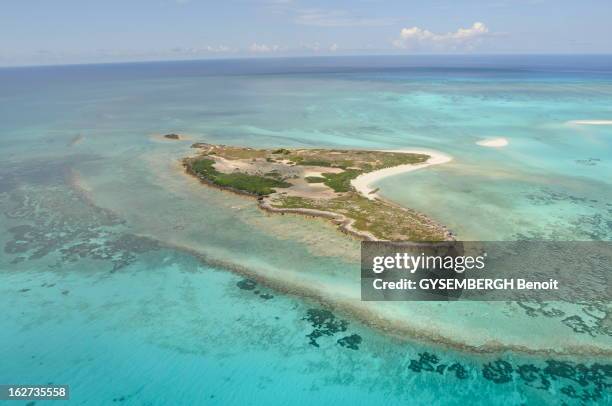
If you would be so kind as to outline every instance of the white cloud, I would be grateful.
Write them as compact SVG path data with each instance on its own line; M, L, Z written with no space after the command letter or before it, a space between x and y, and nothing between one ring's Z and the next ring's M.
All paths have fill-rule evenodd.
M200 47L175 47L170 49L170 53L175 54L178 56L182 55L185 56L193 55L195 56L200 55L205 56L211 53L225 53L236 52L233 49L224 45L207 45ZM165 51L161 51L162 54Z
M277 45L270 45L254 43L249 46L249 51L253 53L266 53L282 51L284 49L283 48Z
M303 25L330 27L374 26L381 26L393 24L396 20L391 18L383 18L361 17L355 16L348 12L343 10L308 9L304 10L300 10L295 20L296 23Z
M338 44L334 43L327 45L323 45L318 42L310 43L302 44L299 48L291 49L287 49L290 51L300 52L301 51L306 51L310 53L324 53L335 52L339 50Z
M475 22L470 28L460 28L456 31L442 34L438 34L415 26L410 28L402 28L399 38L393 41L393 45L398 48L416 50L442 51L447 50L470 50L482 42L483 39L491 35L487 26L483 23L479 22Z
M303 48L306 50L313 52L319 52L321 49L320 43L316 42L312 44L303 44L302 47Z
M230 52L233 50L232 49L228 47L223 45L213 46L208 45L205 48L206 51L214 53L221 53Z

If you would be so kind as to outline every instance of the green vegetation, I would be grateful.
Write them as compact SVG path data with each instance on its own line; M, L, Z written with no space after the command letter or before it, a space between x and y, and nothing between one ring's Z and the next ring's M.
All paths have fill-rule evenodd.
M212 159L206 158L204 159L196 160L189 163L192 170L198 174L199 174L210 180L219 173L213 166L215 161Z
M283 196L282 198L274 202L273 207L282 208L292 208L296 209L299 208L316 209L320 209L320 205L317 205L313 199L307 199L302 197L292 196Z
M347 192L351 190L351 186L350 181L360 175L362 172L358 170L345 170L344 172L336 173L326 173L322 175L325 177L325 184L331 188L336 192Z
M310 150L305 149L292 151L292 155L287 158L297 165L306 166L311 166L334 167L344 169L350 168L364 172L369 172L374 170L406 164L415 164L424 162L430 157L423 154L416 154L395 152L373 151L324 150L317 149Z
M283 196L273 202L273 206L279 208L292 208L297 209L302 208L336 212L354 220L353 227L358 230L369 232L378 238L386 240L427 241L439 241L444 240L444 234L424 216L410 210L400 208L383 201L375 200L370 200L356 193L350 192L340 197L327 200L305 198L293 196Z
M231 188L248 193L260 196L268 195L275 192L275 187L288 187L292 185L281 180L238 172L228 174L217 171L214 167L215 160L208 158L204 158L188 162L191 168L196 174L218 186Z
M285 158L297 165L306 166L313 166L334 167L344 169L358 169L365 172L406 164L416 164L425 162L429 158L427 154L380 151L331 149L289 149L285 148L271 149L258 149L232 146L197 143L193 146L205 150L204 154L210 155L214 154L230 160L243 159L261 159L271 163L277 162L278 159Z
M323 177L313 176L303 178L309 183L322 183L326 181L326 178Z
M298 165L307 166L313 166L332 167L333 163L329 161L313 158L307 159L302 156L299 156L295 155L297 156L292 156L288 158L293 162Z
M283 178L282 177L281 173L277 170L272 170L272 171L265 173L266 178L267 177L271 177L277 179Z
M201 143L193 146L201 151L200 157L184 159L185 164L191 173L213 185L258 196L266 196L263 201L277 208L312 209L337 213L353 220L352 227L357 230L367 232L382 240L437 241L446 239L446 231L423 215L381 199L369 199L354 190L350 181L364 173L400 165L424 163L429 155L384 151L329 149L259 149ZM302 179L311 184L324 184L336 193L301 184L288 183L292 179ZM309 171L305 166L335 168L331 170L321 168L319 176L304 176ZM275 188L290 188L290 193L276 193Z
M288 187L292 185L283 181L264 177L239 173L233 173L231 174L221 174L213 181L220 186L230 187L260 196L267 195L275 192L275 187Z
M428 155L420 154L394 153L385 153L379 156L377 163L372 169L375 170L390 167L407 164L416 164L425 162L429 157Z
M216 154L230 160L241 159L264 159L268 156L268 152L264 150L249 148L234 147L228 146L223 146L222 148L212 149L206 152L210 155Z
M272 154L280 154L287 155L291 153L291 151L287 150L289 149L282 148L272 151Z
M334 165L333 163L328 161L322 160L318 160L314 159L308 160L303 159L298 162L296 162L296 164L304 166L316 166L329 167L333 167Z
M354 165L354 161L352 160L342 160L337 166L341 168L346 168L350 167Z

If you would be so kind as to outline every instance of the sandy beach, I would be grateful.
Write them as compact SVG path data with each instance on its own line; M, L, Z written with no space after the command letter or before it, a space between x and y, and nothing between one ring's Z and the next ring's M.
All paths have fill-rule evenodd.
M374 183L384 178L407 172L418 170L429 166L447 163L451 161L452 157L441 152L429 150L416 150L402 149L400 150L384 150L388 152L415 153L426 154L431 157L424 163L415 165L411 164L401 165L370 172L361 175L351 181L351 185L364 196L371 200L381 197L376 192L378 188L371 187Z

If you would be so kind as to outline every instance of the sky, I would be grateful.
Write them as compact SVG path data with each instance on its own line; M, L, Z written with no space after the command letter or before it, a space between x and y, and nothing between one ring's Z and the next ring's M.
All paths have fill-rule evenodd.
M0 0L0 66L249 57L328 55L405 54L612 53L612 0L387 0L149 0Z

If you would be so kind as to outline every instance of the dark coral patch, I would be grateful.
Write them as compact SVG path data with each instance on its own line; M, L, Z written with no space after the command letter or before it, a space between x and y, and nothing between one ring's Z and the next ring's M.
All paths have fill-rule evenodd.
M588 166L595 166L601 162L601 159L597 158L590 158L586 159L579 159L575 160L575 163L579 165Z
M532 364L514 364L505 360L499 359L482 365L482 374L484 378L497 384L505 384L511 382L522 383L532 388L546 391L555 390L566 396L582 402L588 402L599 401L604 398L604 393L612 388L612 365L596 363L589 365L557 360L547 360L545 366L540 366ZM437 355L427 352L419 353L418 359L411 359L408 368L416 373L427 372L445 375L452 373L459 379L468 379L469 371L459 363L445 364ZM552 387L556 381L558 386Z
M530 364L523 364L513 367L508 361L499 360L483 365L483 377L496 383L506 383L512 381L515 375L526 385L537 389L549 391L556 380L561 385L559 391L564 395L584 402L602 400L604 391L612 389L612 365L595 363L589 366L584 364L555 360L547 360L545 368Z
M362 337L357 334L351 334L353 335L346 336L341 338L337 340L337 343L344 347L355 350L359 350L359 345L362 341Z
M435 355L428 352L419 353L419 360L411 359L408 368L416 372L428 371L429 372L435 371L436 366L439 362L439 358Z
M596 336L594 329L588 326L588 325L579 315L575 315L566 318L562 320L562 323L572 329L575 333L584 334L588 334L592 336Z
M465 367L457 362L452 364L448 367L447 371L456 373L455 374L456 378L461 379L467 379L468 377L468 373Z
M244 279L236 283L236 284L240 289L245 290L254 290L257 284L254 280L248 279Z
M347 330L348 325L348 321L339 319L338 320L331 311L324 309L308 309L306 317L302 318L312 324L313 331L306 336L310 339L309 343L315 347L319 347L317 340L319 337L326 336L331 336L338 332L343 332Z
M486 379L498 384L508 383L508 382L512 381L513 368L511 364L506 361L502 360L497 360L493 362L485 364L483 367L483 377Z
M561 392L570 397L585 401L594 400L598 400L602 398L603 391L612 389L612 365L607 365L596 363L589 366L580 363L576 364L568 362L552 360L547 360L547 365L543 371L553 379L564 379L572 381L578 384L582 388L578 389L571 385L568 385L562 388Z
M25 222L7 229L12 238L5 243L4 252L15 256L11 262L15 264L28 260L36 260L52 254L59 255L58 265L86 258L111 262L113 272L134 262L137 254L159 249L159 244L151 239L124 233L123 222L111 212L93 205L82 195L72 190L61 187L47 187L41 191L25 188L12 192L10 201L12 205L3 211L6 217Z
M524 381L526 385L531 386L537 389L547 390L550 388L551 384L550 380L546 377L542 370L534 365L530 364L524 364L519 366L515 369L520 379Z
M554 308L550 307L550 303L534 303L522 302L518 301L517 305L524 309L526 314L531 317L543 316L552 318L556 317L560 317L565 315L565 313L559 309Z
M457 362L450 365L440 363L439 357L434 354L428 352L418 353L420 359L411 359L408 368L415 372L431 372L443 375L446 373L454 373L455 377L459 379L465 379L469 376L467 370L464 366Z

